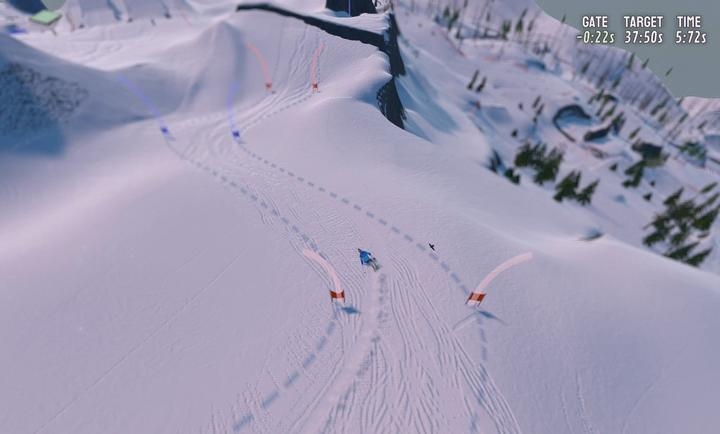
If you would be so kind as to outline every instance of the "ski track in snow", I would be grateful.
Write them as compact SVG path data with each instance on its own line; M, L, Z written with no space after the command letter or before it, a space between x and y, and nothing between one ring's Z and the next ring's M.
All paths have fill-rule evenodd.
M465 382L471 389L476 401L482 405L494 421L498 433L521 433L520 429L505 400L487 375L483 366L479 373L474 372L473 362L466 352L460 356L456 356L452 366L459 369ZM416 432L439 432L439 426L434 426L430 423L439 416L439 412L433 412L426 409L431 406L422 400L417 404L425 408L414 413L410 411L408 384L425 384L430 377L422 371L415 373L411 379L404 380L400 385L400 407L405 409L407 417L396 425L397 429L408 426L414 420ZM345 411L348 406L347 402L353 395L355 388L342 397L337 410L330 415L326 429L332 426L334 432L338 432L337 418L350 418L351 412ZM467 289L454 271L434 253L430 253L430 258L457 282L463 294L467 294ZM421 345L414 351L407 351L403 356L406 361L400 372L411 372L422 368L418 365L410 365L408 361L416 351L426 352L425 346ZM438 354L452 354L462 344L453 336L444 340L447 344L448 339L455 339L451 344L441 345L445 348ZM241 144L242 148L251 158L268 165L273 163ZM404 233L394 225L389 230L409 243L413 243L412 236ZM406 284L394 286L391 294L395 295L401 292L397 288L419 287L419 281L412 281ZM402 318L397 321L398 325L414 322L413 315L407 313L403 315L395 314ZM404 306L407 299L414 299L408 293L396 300L392 307L397 305ZM330 197L346 205L352 204L349 200L340 199L338 195L330 191ZM292 172L285 170L283 166L276 165L279 171L292 178L297 176ZM445 325L444 332L450 336L452 328ZM475 411L473 404L467 403L468 412ZM403 346L411 337L406 334ZM380 225L388 227L387 220L382 219L385 223ZM328 190L318 186L318 191L324 190ZM363 210L362 206L358 205L357 210ZM443 321L438 314L436 320ZM409 330L417 330L414 326ZM443 342L439 337L437 342ZM433 418L426 417L431 414Z
M444 320L408 264L395 257L401 276L387 283L385 274L380 274L371 294L378 295L363 316L369 318L368 324L364 324L349 357L353 361L343 363L344 368L333 373L314 401L292 426L293 430L313 426L323 432L343 432L354 416L353 409L358 408L360 422L366 432L380 432L384 428L390 432L411 426L418 432L440 432L442 414L438 406L439 392L425 368L414 358L414 354L428 353L428 343L424 342L416 327L418 312L433 332L437 353L430 351L437 360L437 369L451 369L454 375L447 380L455 386L465 385L474 399L462 398L472 425L476 417L476 404L480 404L492 420L498 433L522 433L508 404L482 365L472 360L449 325ZM466 296L469 292L457 273L434 252L430 252L410 234L404 232L376 213L260 155L243 144L239 136L256 124L313 97L313 90L290 92L283 88L266 95L238 129L230 103L234 92L230 91L228 120L234 141L249 157L260 165L296 180L305 187L328 196L374 221L427 256L430 261L441 268ZM183 150L179 149L164 120L157 115L160 130L168 147L181 158L217 179L224 185L238 191L257 206L263 219L268 208L275 220L281 221L289 234L314 251L318 251L317 245L308 234L282 215L272 200L253 188L249 183L235 180L237 173L226 174L206 162L216 156L192 143ZM403 347L397 370L391 366L392 361L388 356L393 349L385 347L377 329L391 316L381 306L389 298L390 310L398 331L403 337ZM301 370L292 370L281 382L281 389L274 389L259 398L259 405L246 404L267 413L276 401L286 394L302 376ZM316 339L315 350L302 359L301 368L306 370L317 361L317 355L326 345L338 324L337 310L325 326L325 334ZM239 432L267 418L256 410L238 414L233 407L233 431ZM404 409L400 420L392 420L382 424L386 417L391 417L386 397L396 392L397 408ZM213 114L190 119L185 126L198 126L220 116ZM151 102L133 86L125 86L148 106L151 113L157 114ZM410 288L420 288L422 304L409 293ZM392 389L389 379L399 376L397 389ZM412 387L423 387L420 392L409 393ZM361 400L364 405L352 406L354 400ZM268 428L256 427L265 432L273 432ZM410 396L422 397L412 403Z
M465 381L473 388L482 389L479 393L474 392L476 398L488 412L495 422L498 432L503 433L521 432L518 424L507 403L493 383L470 373L473 368L467 367L473 363L466 352L464 360L456 361L456 365L463 365ZM282 166L276 164L245 146L242 142L238 141L238 145L247 153L250 158L269 166L311 188L315 186L313 182L297 176L291 171L287 170ZM440 261L438 255L432 252L428 255L455 281L464 294L468 293L467 288L447 263ZM353 205L354 210L361 211L365 209L360 205L356 204L345 198L340 199L336 193L321 186L316 189L321 192L328 192L330 197L346 205ZM410 235L405 233L395 226L390 225L390 230L412 245L415 239ZM421 432L438 432L438 430L427 431L424 426L415 426ZM407 287L418 287L420 283L416 280L409 283ZM378 222L382 221L381 225L385 227L389 225L386 219L378 218ZM368 218L375 219L375 213L370 212L365 214ZM494 394L494 399L483 399L485 394ZM453 329L445 324L445 331L449 333ZM425 251L424 246L417 244L421 251ZM462 346L457 339L453 345ZM488 379L484 366L481 370ZM417 422L417 414L411 419ZM406 315L405 320L412 317L412 315ZM409 293L405 299L412 299ZM437 315L436 320L444 321ZM426 295L426 302L431 303ZM398 293L394 289L391 294ZM404 304L399 300L397 304ZM451 347L447 351L454 351ZM420 352L425 350L421 347ZM419 380L416 377L413 381ZM344 399L348 399L347 395ZM401 426L409 426L405 424Z
M582 390L582 382L579 373L576 373L576 381L577 387L576 392L580 410L580 419L583 426L583 430L585 434L597 434L597 431L590 420L589 416L587 412L587 408Z
M195 166L217 178L225 185L241 192L242 195L265 210L270 206L272 215L284 225L286 233L300 239L303 245L327 259L328 255L318 250L317 243L308 235L281 213L274 204L268 205L271 200L261 196L261 192L255 193L249 184L243 184L229 179L212 168L197 162ZM339 323L336 309L324 328L325 334L316 339L316 343L313 347L317 350L309 353L303 357L299 368L306 371L317 361L318 353L323 350L328 341L335 333L336 328ZM265 413L270 410L274 402L288 390L292 388L302 374L296 369L282 381L283 391L275 390L271 391L261 398L260 406ZM233 423L233 431L239 432L259 418L250 412L236 418L237 422Z
M439 262L439 265L448 276L456 283L458 288L466 295L470 293L467 288L459 276L446 262L440 261L439 256L432 251L428 252L424 245L418 242L416 243L414 238L411 234L404 232L396 226L391 225L388 220L371 211L369 211L361 205L353 201L346 197L340 197L336 192L314 182L287 169L283 166L268 159L245 146L241 141L237 141L238 146L253 159L291 178L296 180L302 185L318 192L327 194L329 197L347 206L351 206L355 210L361 213L364 209L366 211L363 215L370 219L375 221L382 226L388 228L393 233L409 244L413 245L422 252L427 252L430 259L435 262Z
M631 407L627 415L625 416L621 433L624 434L628 431L630 423L634 414L645 399L656 386L663 381L667 374L673 371L673 368L679 361L686 352L687 347L689 346L689 342L686 342L682 349L674 359L665 365L662 366L658 375L654 377L642 391Z
M247 198L264 209L270 208L272 214L284 224L287 233L296 235L311 249L327 259L327 256L318 250L317 244L304 232L300 230L296 224L292 224L288 218L284 217L270 199L264 199L258 194L254 193L250 184L243 184L233 180L229 180L226 176L219 173L217 169L203 164L198 160L193 159L188 152L199 151L194 147L188 147L185 151L181 151L175 144L176 139L170 134L170 130L153 103L140 89L128 80L123 78L121 82L126 89L141 100L158 122L159 128L167 146L182 159L220 180L223 184L239 191ZM122 358L97 380L77 395L56 414L41 426L35 433L41 432L75 403L88 391L98 384L123 362L133 354L174 319L212 284L212 282L193 297L179 310ZM324 328L326 334L321 337L315 347L321 351L335 330L338 323L338 313L334 310L333 315ZM259 419L252 413L247 413L236 417L232 428L236 433ZM260 406L266 412L280 396L280 391L274 389L261 399ZM284 389L290 389L301 375L296 369L283 381ZM308 369L317 359L316 353L312 352L305 356L301 364L303 369ZM196 124L215 116L204 116L202 120L194 119ZM232 263L222 271L230 269ZM214 281L221 277L222 272Z
M291 428L291 432L328 432L328 426L332 426L329 432L342 432L343 425L338 426L335 421L339 413L345 413L351 411L354 406L347 403L350 398L355 398L358 380L363 374L365 365L370 361L375 362L376 358L373 350L373 346L379 338L377 333L378 323L383 314L379 294L383 291L386 281L386 276L382 273L372 276L372 290L369 295L370 301L362 317L367 320L362 326L360 335L342 364L341 368L325 386L316 399L308 408L309 412L294 422ZM327 410L335 406L329 418L325 417Z
M256 204L265 209L271 208L272 214L284 224L288 233L294 234L302 239L312 250L317 252L317 244L303 231L286 217L282 215L271 199L265 197L248 183L243 183L232 180L215 168L205 164L188 152L201 151L195 147L189 147L184 151L179 150L172 141L166 140L166 144L185 160L191 164L218 179L225 185L238 190ZM260 423L260 416L250 412L236 417L232 429L237 433L253 423ZM336 328L337 322L337 311L335 311L333 317L325 327L326 334L318 339L315 348L321 351ZM270 392L260 399L259 406L266 413L283 393L275 389ZM301 365L303 369L309 369L317 360L316 352L311 352L303 358ZM283 382L285 389L290 389L301 375L298 371L294 371ZM204 153L203 157L208 158L212 155L208 153ZM321 256L328 258L324 253L318 251ZM271 428L262 431L272 432ZM330 381L326 387L330 386Z

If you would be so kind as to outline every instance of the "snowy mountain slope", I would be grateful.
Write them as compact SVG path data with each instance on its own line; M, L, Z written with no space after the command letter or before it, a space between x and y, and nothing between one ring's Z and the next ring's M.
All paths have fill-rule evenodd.
M123 124L100 124L93 133L77 134L73 126L62 127L70 145L60 159L0 155L1 168L13 170L4 183L0 231L1 341L13 357L1 359L0 431L71 433L284 432L711 433L719 423L711 395L720 383L715 337L720 329L720 278L630 245L618 227L592 243L578 240L599 225L596 212L554 202L548 192L527 183L517 187L483 167L491 147L510 153L507 127L524 125L514 107L520 91L508 85L532 72L509 73L517 59L498 60L493 78L505 72L504 82L482 99L487 113L473 117L462 90L473 65L446 55L437 38L411 31L412 17L398 15L406 36L421 53L416 60L404 47L409 74L399 80L410 131L396 129L376 108L375 93L389 78L388 59L374 47L337 38L297 21L261 11L191 19L198 30L134 22L138 40L173 42L172 46L138 48L95 57L92 63L99 77L114 79L118 86L96 83L113 100L129 98L145 118ZM481 311L463 305L468 294L500 261L529 250L535 258L497 277ZM82 52L61 51L63 59L83 63L101 33L128 32L121 27L87 29L72 35ZM348 293L345 309L330 304L331 276L304 252L321 251ZM355 248L370 249L384 266L377 274L360 267ZM573 85L536 73L533 78L583 96ZM35 47L58 47L55 39L31 35ZM266 92L261 57L267 64L274 92ZM70 82L80 73L66 69L57 75ZM579 150L573 164L586 164ZM558 134L545 124L542 134Z
M718 175L713 166L696 167L685 160L677 149L678 142L669 142L665 133L630 103L617 102L616 114L623 113L625 120L622 132L597 141L584 140L583 135L610 123L596 114L601 104L588 102L599 91L561 66L552 67L552 56L537 56L527 52L521 45L488 39L462 41L462 56L453 47L459 42L448 38L447 31L421 14L411 14L401 7L399 14L403 18L403 55L409 65L410 78L398 81L408 105L410 130L418 135L444 144L454 150L463 147L462 153L486 166L493 152L498 154L506 167L511 167L521 144L542 142L565 152L558 180L574 169L581 171L584 186L597 179L600 183L592 205L586 208L571 206L586 216L598 230L638 246L647 233L644 226L663 209L661 201L682 186L686 189L686 198L695 195L705 186L717 180ZM632 147L635 140L656 144L670 157L662 166L646 170L646 180L636 189L623 188L622 183L627 178L622 172L642 158ZM553 115L568 105L576 105L591 115L589 120L565 122L562 132L554 124ZM531 172L525 171L520 186L552 196L554 185L539 188L531 182ZM718 272L717 240L711 239L705 244L715 250L703 265L706 269ZM465 89L475 70L480 73L476 83L487 82L482 92ZM532 104L539 100L544 108L538 117ZM652 194L651 202L644 199L647 194ZM618 167L614 172L608 169L614 165ZM638 129L637 137L629 137Z
M24 44L4 35L0 35L0 44L2 51L0 58L0 69L3 73L3 84L4 99L8 104L3 107L4 122L12 122L12 125L3 125L2 130L8 134L3 137L13 144L12 148L22 152L25 148L32 147L38 133L42 133L46 130L59 130L66 123L75 134L105 128L148 117L141 105L135 98L123 91L122 78L140 75L151 82L157 79L157 74L139 65L129 70L109 74L52 57L45 53L29 48ZM39 137L40 141L54 140L62 142L62 132L56 131L49 137ZM172 98L166 98L167 106L159 106L160 112L173 109ZM31 142L27 144L14 145L18 140Z

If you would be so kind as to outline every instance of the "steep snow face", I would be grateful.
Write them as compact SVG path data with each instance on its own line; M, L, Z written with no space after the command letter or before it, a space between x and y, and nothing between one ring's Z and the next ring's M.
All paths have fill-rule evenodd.
M234 3L217 1L187 12L187 18L99 25L69 33L24 35L21 42L2 38L13 61L65 83L79 83L88 93L87 100L58 128L67 146L52 158L0 152L0 342L8 356L0 359L0 432L76 434L106 432L159 433L475 432L490 433L714 433L720 424L713 397L720 384L720 351L715 343L720 332L720 276L673 262L636 245L641 226L656 208L629 194L619 203L621 176L610 174L583 144L566 142L566 169L579 168L603 179L590 209L553 201L551 188L534 186L526 172L518 187L484 167L494 150L510 165L518 145L511 130L558 143L565 137L552 125L551 112L573 100L593 116L597 108L586 101L594 90L567 71L537 68L537 59L510 44L464 42L459 53L430 18L397 5L408 74L397 81L407 113L407 131L394 126L377 110L376 92L390 79L388 58L373 46L337 38L294 19L265 12L228 13ZM480 309L467 308L465 298L500 262L530 251L533 259L496 276ZM705 183L705 174L677 164L657 177L658 188L670 193L679 181ZM624 164L636 157L614 138L601 146ZM540 92L547 110L534 128L527 113ZM357 248L371 251L382 266L377 273L359 263ZM465 89L476 67L489 79L481 93ZM331 18L372 28L385 17ZM331 302L328 292L340 285L347 294L344 306ZM289 6L326 18L303 1Z

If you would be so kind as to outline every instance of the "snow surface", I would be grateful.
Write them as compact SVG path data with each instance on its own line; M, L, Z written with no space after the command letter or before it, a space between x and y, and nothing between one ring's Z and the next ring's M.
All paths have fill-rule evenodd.
M660 209L618 185L623 181L583 146L565 141L567 170L583 168L587 181L602 178L591 208L553 201L552 192L524 180L519 187L484 168L493 149L510 162L518 145L509 135L512 128L557 144L564 140L545 115L534 130L518 101L529 107L538 93L545 95L548 114L568 101L587 102L593 88L562 70L541 71L521 48L490 41L463 44L461 56L441 28L423 13L396 6L408 76L398 78L399 93L407 111L406 132L389 123L376 108L376 91L390 79L388 58L372 46L334 37L294 19L266 12L233 13L234 2L113 2L122 20L100 2L79 0L67 6L84 10L86 27L0 37L0 68L19 63L64 88L75 84L88 94L67 117L46 110L47 129L15 127L0 138L0 407L1 433L481 433L716 433L720 420L715 403L720 381L720 281L717 251L703 270L676 263L641 247L642 227ZM700 188L717 174L672 160L658 175L658 194L668 194L681 185ZM533 259L496 276L479 311L464 305L468 294L501 262L529 251ZM471 105L479 95L464 88L476 68L490 77L478 112ZM47 98L37 87L16 86L9 103ZM603 145L625 165L636 158L618 138ZM383 267L376 273L359 265L356 248L371 250ZM287 2L296 10L330 18L314 1ZM328 299L338 279L347 295L344 307ZM346 20L369 30L383 20L364 16ZM316 252L333 267L330 273L307 253ZM264 61L272 77L272 93L265 90ZM526 2L514 2L504 12L518 14ZM318 77L319 93L311 89L311 77ZM630 124L645 121L629 112Z

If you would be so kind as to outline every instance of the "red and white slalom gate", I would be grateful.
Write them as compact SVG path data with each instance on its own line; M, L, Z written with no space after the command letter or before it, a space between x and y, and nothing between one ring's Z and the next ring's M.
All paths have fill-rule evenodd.
M333 283L334 288L330 292L331 301L337 301L343 303L345 302L345 293L341 285L339 277L333 267L322 257L318 253L311 250L305 249L303 255L315 262L323 268L330 277Z
M311 88L313 92L319 92L318 83L318 66L319 58L320 54L324 47L324 43L321 42L316 49L312 57L311 64Z
M472 292L467 301L467 304L472 306L479 305L485 297L486 295L485 293L477 292Z
M344 303L345 299L345 295L344 291L336 292L332 290L330 292L331 300L334 301L338 301L342 303Z
M272 91L272 79L268 65L267 61L259 49L255 45L248 41L246 41L245 45L255 56L260 64L264 77L265 82L265 86L268 91Z
M487 294L485 290L492 281L501 273L515 266L527 261L531 260L533 256L532 252L527 252L509 259L499 265L486 276L468 298L466 304L473 307L478 306L483 300Z

